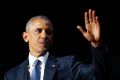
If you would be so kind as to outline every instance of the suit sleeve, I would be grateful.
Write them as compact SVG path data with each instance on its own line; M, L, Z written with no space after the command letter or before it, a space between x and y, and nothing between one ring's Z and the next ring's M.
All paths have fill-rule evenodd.
M100 43L102 44L98 47L96 48L91 47L92 53L92 60L93 64L92 62L93 66L94 74L96 80L107 80L107 74L106 76L107 72L106 68L107 64L106 66L107 62L107 56L109 52L108 48L104 43Z
M7 77L7 73L5 73L4 76L4 80L8 80Z
M72 66L73 76L73 80L82 80L80 79L85 80L104 80L105 76L104 74L106 73L105 62L105 58L106 56L105 55L107 54L107 50L108 50L106 46L103 44L102 43L99 47L95 48L91 47L92 57L92 64L85 64L79 61L75 58L73 61L74 61Z

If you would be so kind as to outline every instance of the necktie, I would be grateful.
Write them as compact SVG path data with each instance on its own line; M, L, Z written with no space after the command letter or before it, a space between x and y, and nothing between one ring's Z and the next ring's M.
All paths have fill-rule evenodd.
M34 64L34 68L32 72L31 79L32 80L40 80L40 74L41 76L40 67L41 61L40 60L36 60Z

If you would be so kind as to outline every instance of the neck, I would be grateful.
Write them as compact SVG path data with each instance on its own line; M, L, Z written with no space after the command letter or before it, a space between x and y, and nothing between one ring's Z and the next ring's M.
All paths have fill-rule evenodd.
M34 52L30 52L31 55L37 58L45 54L46 52L47 51L43 52L39 52L39 53Z

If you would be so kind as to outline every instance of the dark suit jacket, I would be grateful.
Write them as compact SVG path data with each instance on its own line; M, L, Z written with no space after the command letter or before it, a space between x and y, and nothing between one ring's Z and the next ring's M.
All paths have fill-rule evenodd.
M96 75L98 78L97 73L98 75L102 73L104 69L102 68L104 67L103 62L104 64L103 59L104 56L102 55L105 54L105 50L103 46L96 48L92 48L92 52L93 58L92 62L94 63L90 64L83 64L82 62L78 61L76 57L72 56L68 56L59 58L55 58L52 56L50 54L46 63L45 71L44 76L44 80L96 80ZM28 68L29 63L28 59L21 64L5 73L4 80L29 80L29 70L28 72L29 66ZM100 77L102 80L101 76ZM100 71L102 72L99 72Z

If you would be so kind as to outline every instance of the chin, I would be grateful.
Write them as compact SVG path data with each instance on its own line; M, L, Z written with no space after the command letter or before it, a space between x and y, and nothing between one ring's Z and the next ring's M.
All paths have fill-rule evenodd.
M47 50L47 48L42 48L41 50L41 47L38 51L38 53L45 53Z

